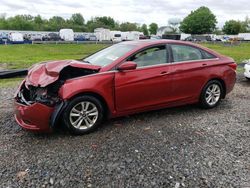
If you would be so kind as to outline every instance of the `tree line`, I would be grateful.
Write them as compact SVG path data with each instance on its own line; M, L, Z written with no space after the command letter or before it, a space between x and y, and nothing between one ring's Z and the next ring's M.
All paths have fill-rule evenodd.
M79 13L74 13L69 19L65 19L59 16L54 16L48 19L43 18L39 15L35 16L27 15L17 15L13 17L6 17L3 13L0 17L0 30L17 30L48 31L58 31L63 28L70 28L77 32L93 32L95 28L99 28L101 27L106 28L111 30L130 31L138 31L142 32L146 35L152 34L156 34L158 27L157 23L152 23L148 26L145 24L141 24L128 22L120 23L114 20L113 18L105 16L101 17L94 17L86 22L83 16Z
M220 29L216 28L217 21L216 17L208 7L206 7L202 6L196 10L191 12L188 16L184 18L180 25L180 31L191 34L212 34L210 33L217 34L224 34L235 35L239 33L245 33L250 32L250 20L247 16L244 21L232 20L226 21L222 29Z
M94 17L86 22L83 16L79 13L75 13L68 19L58 16L54 16L48 19L43 18L39 15L35 16L27 15L17 15L13 17L9 17L7 18L4 14L0 15L0 30L22 30L45 31L58 31L63 28L70 28L77 32L93 32L95 28L103 27L111 30L128 31L139 31L144 33L144 35L155 34L157 33L158 26L157 23L151 23L150 25L127 22L120 23L116 21L111 17L104 16L102 17ZM244 21L232 20L226 21L222 29L219 29L215 26L217 25L217 21L216 17L208 7L202 6L196 10L192 11L188 16L184 18L179 27L179 32L175 28L171 33L176 33L181 32L191 34L234 34L250 32L250 20L247 16Z

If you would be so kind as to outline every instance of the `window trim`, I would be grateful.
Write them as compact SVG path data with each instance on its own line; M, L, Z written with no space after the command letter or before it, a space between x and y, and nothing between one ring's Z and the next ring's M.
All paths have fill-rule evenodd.
M152 67L166 65L170 65L171 63L171 59L170 55L171 55L170 51L169 44L165 43L161 44L155 44L144 47L134 52L134 53L127 57L122 61L114 67L113 66L112 70L117 70L117 69L119 66L120 65L125 62L130 58L136 54L141 52L147 49L159 46L165 46L166 49L165 49L168 54L167 58L166 59L166 63L159 64L153 65L144 66L140 67L137 67L135 70L139 69Z
M171 59L170 64L182 63L193 62L205 61L218 60L219 58L215 56L216 55L210 53L206 51L208 53L214 56L214 58L208 58L210 59L205 58L203 51L204 51L204 50L198 47L186 44L171 43L170 45L169 43L170 53ZM203 59L194 60L178 61L175 62L174 60L172 48L172 45L181 46L187 46L193 48L194 48L200 51L201 54Z

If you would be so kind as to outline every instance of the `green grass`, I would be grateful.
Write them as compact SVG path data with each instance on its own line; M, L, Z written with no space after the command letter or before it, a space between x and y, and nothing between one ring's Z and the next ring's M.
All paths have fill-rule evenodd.
M57 44L59 45L53 44L38 44L34 45L6 45L8 46L2 45L0 47L0 67L7 69L25 68L29 67L33 64L43 61L51 60L74 59L79 59L84 57L107 46L102 44Z
M224 46L223 44L219 44L203 43L202 45L220 53L221 54L228 56L234 59L237 63L241 63L244 60L250 59L250 43L242 43L238 46Z
M107 46L102 44L57 44L59 45L51 44L38 44L34 45L6 45L8 46L2 45L0 47L0 68L10 69L21 68L29 68L32 64L37 63L43 61L51 60L72 59L79 59L103 48ZM241 63L243 60L250 59L250 43L243 43L238 46L225 46L222 44L217 44L203 43L203 45L224 55L232 57L237 63ZM23 78L14 78L12 79L0 79L0 88L7 87L11 87L17 85ZM241 71L239 66L238 71Z
M2 68L6 69L25 68L29 67L33 64L38 62L51 60L72 59L79 59L101 49L107 46L102 44L57 44L59 45L53 44L37 44L35 45L6 45L8 46L2 45L0 47L0 69ZM242 62L243 60L250 59L250 43L243 43L238 46L225 46L222 44L215 44L203 43L203 45L220 53L233 58L238 63Z

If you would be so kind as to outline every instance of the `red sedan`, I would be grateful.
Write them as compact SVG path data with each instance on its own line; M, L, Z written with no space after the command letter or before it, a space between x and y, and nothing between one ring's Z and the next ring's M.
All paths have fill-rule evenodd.
M236 78L236 64L233 59L224 56L198 45L186 42L166 40L146 40L142 41L134 41L119 43L104 49L82 60L72 60L54 61L37 64L30 68L27 76L20 86L15 96L15 118L18 124L27 130L45 132L51 131L57 125L65 124L71 132L77 134L82 134L90 132L97 128L106 117L111 118L135 113L163 108L195 103L199 103L204 108L212 108L218 105L220 101L233 89Z

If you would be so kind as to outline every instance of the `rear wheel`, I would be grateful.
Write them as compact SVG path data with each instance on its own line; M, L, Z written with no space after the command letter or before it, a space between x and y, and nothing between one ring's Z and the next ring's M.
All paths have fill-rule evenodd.
M222 85L219 81L215 80L212 80L208 82L203 89L200 98L200 103L201 107L208 109L211 108L215 107L219 104L222 97L223 91L224 93Z
M102 122L104 115L104 110L102 105L100 101L96 98L95 97L86 95L87 96L81 96L77 97L70 101L68 106L66 108L63 115L63 121L64 123L70 131L71 133L76 134L85 134L91 132L96 129L101 122Z

